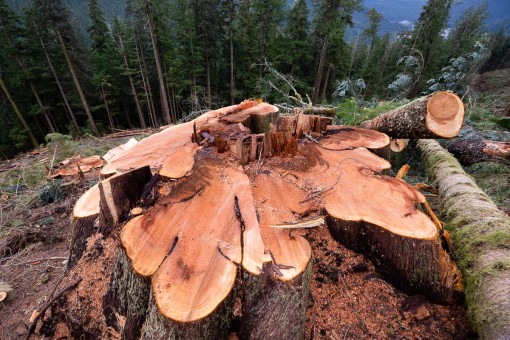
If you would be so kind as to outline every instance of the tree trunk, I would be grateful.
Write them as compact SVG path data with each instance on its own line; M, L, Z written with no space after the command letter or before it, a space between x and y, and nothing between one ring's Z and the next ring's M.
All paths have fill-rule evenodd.
M465 140L458 140L454 141L448 145L448 151L454 154L457 159L464 165L471 165L475 163L487 161L510 160L510 142L493 141L477 139L467 139Z
M166 124L172 123L170 115L169 107L166 92L166 87L162 68L160 54L159 52L152 14L150 7L151 5L151 0L147 0L146 9L147 13L148 23L154 55L158 76L160 91L161 110Z
M207 96L207 109L211 109L212 100L211 89L211 83L210 68L210 64L209 57L206 57L206 76Z
M276 126L257 134L250 133L260 121L273 120L277 107L249 102L208 112L191 122L173 126L144 140L120 155L113 157L102 171L103 175L119 173L98 184L100 200L90 194L78 202L77 206L93 206L92 213L99 209L99 224L87 239L84 253L69 275L83 277L75 295L65 303L60 312L74 334L84 334L91 337L139 337L139 329L143 338L226 338L234 329L234 314L239 337L257 339L303 339L309 293L312 249L299 228L322 225L326 214L333 231L347 235L343 242L352 242L377 260L383 273L401 278L400 285L410 291L418 291L442 302L449 303L461 294L458 271L441 246L439 232L430 219L415 207L425 200L414 188L401 180L379 175L380 171L389 167L388 163L369 152L366 148L378 149L389 144L389 138L379 132L348 127L324 128L311 123L316 118L297 116L295 125L287 125L291 130ZM297 142L295 130L318 128L313 140ZM251 163L228 150L245 147L244 140L252 143L248 147ZM135 166L149 165L155 175L150 177L149 168L121 173ZM132 216L127 212L136 204L143 213ZM97 275L104 281L97 285Z
M96 126L89 107L84 94L81 87L80 83L74 68L73 64L66 47L60 32L57 29L56 33L58 38L69 69L73 79L74 83L79 95L81 101L90 123L93 131L96 134L100 134Z
M41 38L39 38L42 47L52 74L58 87L64 102L66 108L69 115L74 126L78 131L79 127L77 123L76 118L71 108L59 79L56 73L50 58L48 54L44 44Z
M53 133L57 132L49 115L46 109L46 108L42 102L36 89L35 86L32 81L28 81L29 86L34 96L35 97L41 112L44 116L48 126L51 132Z
M132 77L130 73L129 65L126 53L121 35L119 33L119 40L121 47L124 63L129 80L131 89L135 103L139 119L141 127L144 129L146 128L146 124L142 109L139 100L138 96Z
M501 212L485 193L479 188L471 177L466 174L456 159L433 140L419 140L417 145L422 154L423 160L429 176L439 191L439 196L443 209L443 213L447 221L447 228L451 234L454 245L453 254L464 274L466 285L466 300L468 307L468 313L482 339L506 339L510 333L510 269L510 251L508 244L510 237L510 219L505 213Z
M333 65L331 64L329 64L328 69L324 83L323 89L322 90L321 101L325 101L326 100L327 90L330 80L330 76L333 69Z
M235 84L234 65L234 48L233 35L233 31L232 27L230 27L229 32L230 56L230 97L231 105L235 105Z
M113 118L108 105L107 100L106 93L104 89L104 85L105 84L101 83L101 95L103 98L103 100L107 113L111 129L113 131L115 127L114 128Z
M29 136L29 138L34 148L38 148L40 146L39 145L35 137L32 132L32 131L25 120L21 112L13 98L7 88L2 78L0 78L0 86L10 103L23 126L24 128L27 132Z
M135 45L138 63L139 65L140 73L142 77L142 82L147 102L147 107L149 115L150 123L153 128L157 128L155 113L153 109L152 100L152 94L149 92L148 87L150 90L150 84L148 78L146 80L146 76L144 68L141 60L144 58L142 53L140 56L139 52L139 50L141 54L141 48L140 46L140 51L137 44L137 41L135 41Z
M451 138L455 136L459 133L463 123L464 115L464 106L459 97L452 93L446 92L437 92L428 96L419 98L401 107L383 114L371 120L364 122L360 125L364 128L376 130L385 133L393 138L415 139L424 138Z
M319 63L315 79L314 87L314 91L312 97L312 105L316 105L318 100L322 78L323 71L325 63L328 46L328 41L327 36L323 42L323 46L321 51Z

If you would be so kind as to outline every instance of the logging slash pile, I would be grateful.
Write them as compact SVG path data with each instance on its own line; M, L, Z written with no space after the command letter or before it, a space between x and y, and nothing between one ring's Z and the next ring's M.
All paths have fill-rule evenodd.
M311 114L312 110L297 110L285 116L273 105L250 101L206 113L190 122L170 127L139 142L112 156L101 170L103 180L84 194L73 209L73 234L68 268L75 293L52 310L54 327L65 327L71 335L110 338L227 338L234 328L240 338L265 339L291 339L304 337L313 261L312 247L304 236L310 228L326 228L336 241L368 258L385 280L408 293L419 293L439 304L458 304L464 300L463 277L452 257L449 236L428 206L425 196L402 179L383 175L392 165L383 157L390 151L390 136L394 138L391 149L401 149L409 138L451 138L459 132L463 121L464 108L459 98L451 93L440 92L418 100L363 124L363 128L332 125L332 118ZM497 323L508 320L508 315L494 313ZM490 338L509 330L501 326ZM483 325L495 325L491 320Z

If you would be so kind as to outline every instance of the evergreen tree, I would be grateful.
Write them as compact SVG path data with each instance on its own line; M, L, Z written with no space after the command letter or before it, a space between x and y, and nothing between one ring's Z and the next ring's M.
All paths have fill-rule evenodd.
M367 59L369 59L371 51L372 51L376 37L377 37L378 32L381 21L383 19L383 15L376 10L375 9L371 9L367 12L367 16L369 20L369 27L364 30L363 32L363 36L370 40L370 42L367 54Z
M443 39L441 34L446 24L449 17L449 13L453 0L429 0L425 6L412 33L410 41L408 41L408 48L410 48L411 55L415 55L415 51L420 54L421 64L421 70L418 74L413 86L409 94L410 98L415 97L424 86L425 81L438 71L438 62L441 57L440 53Z
M307 4L305 0L297 0L291 8L289 13L287 26L285 30L285 40L289 42L289 46L286 50L286 54L289 55L288 62L290 66L290 75L299 80L308 80L310 76L308 70L312 58L312 54L308 19L309 11Z
M448 47L447 59L443 62L447 62L452 58L460 56L472 51L476 41L480 39L485 30L485 21L488 15L488 3L485 2L477 7L470 7L466 9L458 20L448 36L446 43Z
M91 46L93 69L93 74L92 78L94 83L99 90L103 105L99 105L96 109L102 108L106 111L111 129L114 128L113 114L111 108L114 103L108 98L113 86L111 82L113 78L114 69L111 67L113 59L117 54L114 50L114 45L110 30L106 24L103 14L99 6L98 0L89 0L89 14L91 22L88 31L90 38L92 42ZM146 128L145 123L142 119L142 128Z
M327 91L328 86L333 80L335 71L341 73L345 65L340 64L344 61L348 59L347 45L343 38L347 25L353 26L352 16L354 11L361 9L361 0L315 0L314 35L316 49L320 51L320 55L317 56L318 63L314 84L314 89L312 101L315 105L318 101L322 89L323 98ZM326 66L328 68L324 77L324 70Z
M62 0L34 0L34 5L39 25L55 35L59 43L65 58L68 68L81 101L88 118L91 127L94 133L99 133L83 90L82 81L79 77L78 71L84 68L83 60L86 60L86 54L77 33L76 28L72 21L67 8ZM70 51L76 55L74 58Z

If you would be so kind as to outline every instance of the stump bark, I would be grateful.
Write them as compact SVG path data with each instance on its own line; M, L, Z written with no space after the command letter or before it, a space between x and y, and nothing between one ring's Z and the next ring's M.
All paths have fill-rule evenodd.
M376 130L384 133L393 138L409 139L430 138L451 138L457 135L460 131L463 123L464 115L464 106L459 97L452 93L448 92L436 92L436 93L423 97L417 99L401 107L383 114L371 120L362 123L360 127Z
M422 153L422 157L428 173L438 190L443 209L443 213L447 221L447 228L450 232L454 243L453 253L464 275L466 283L466 299L468 307L468 312L481 338L486 339L504 339L510 336L510 250L508 246L510 241L510 219L505 213L501 212L486 194L478 187L473 179L465 173L458 161L435 141L431 140L420 140L417 145Z

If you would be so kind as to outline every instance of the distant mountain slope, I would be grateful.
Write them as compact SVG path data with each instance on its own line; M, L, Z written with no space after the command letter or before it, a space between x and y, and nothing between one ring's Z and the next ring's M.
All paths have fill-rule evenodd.
M348 32L348 37L361 31L367 27L368 23L365 12L373 7L384 15L384 19L381 24L380 31L383 34L388 32L394 33L406 28L410 28L417 19L427 1L425 0L364 0L364 12L356 12L354 16L355 25L353 29ZM510 34L510 0L488 0L489 16L487 20L487 26L489 30L496 31L503 27L505 33ZM88 12L88 0L65 0L83 31L85 31L89 23ZM123 16L126 0L99 0L107 19L112 20L116 16ZM451 11L450 25L453 25L460 16L464 10L470 6L477 6L484 2L481 0L463 0L459 2L457 0ZM31 0L6 0L7 4L19 12L22 10L22 6ZM287 0L290 6L295 0ZM307 2L311 6L310 1Z
M369 24L365 14L369 9L374 8L385 16L380 29L381 33L393 33L412 26L419 16L427 0L393 0L389 1L383 0L364 0L365 13L357 12L354 17L355 23L354 32L361 31ZM487 19L487 26L489 30L496 31L503 28L508 35L510 32L510 0L488 0L488 7L489 15ZM454 25L456 20L460 17L464 10L471 6L477 7L485 1L479 0L462 0L454 4L451 10L449 24Z

